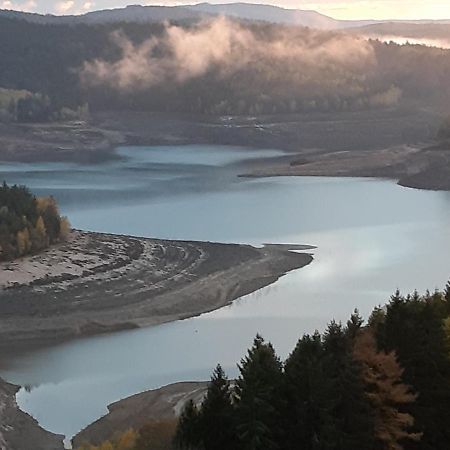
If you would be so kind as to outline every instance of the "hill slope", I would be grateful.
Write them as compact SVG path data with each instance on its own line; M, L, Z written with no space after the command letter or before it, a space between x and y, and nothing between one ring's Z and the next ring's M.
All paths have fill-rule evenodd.
M352 20L337 20L312 10L288 9L270 5L245 3L215 4L201 3L196 5L174 6L147 6L133 5L122 8L95 11L80 15L69 15L65 16L45 15L6 10L0 10L0 16L22 19L33 23L50 24L104 24L118 22L148 23L166 21L200 20L206 16L224 15L248 20L261 21L284 24L306 26L319 29L345 29L389 22L427 24L450 24L450 20L398 21Z

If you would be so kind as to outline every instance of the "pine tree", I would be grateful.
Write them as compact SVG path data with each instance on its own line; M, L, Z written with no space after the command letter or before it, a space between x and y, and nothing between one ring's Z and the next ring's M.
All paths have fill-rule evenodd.
M364 322L364 321L360 314L359 313L358 309L355 309L349 320L347 321L346 332L347 336L352 340L354 340L359 332Z
M447 314L450 315L450 280L448 283L447 281L446 287L444 293L444 299L446 304Z
M281 426L279 412L281 408L282 365L271 344L265 342L261 336L257 336L254 341L253 346L248 352L247 356L241 361L239 378L236 385L236 407L237 433L240 444L239 448L246 450L264 450L279 449Z
M174 443L177 448L183 450L197 450L201 448L199 416L199 412L192 399L186 403L180 416L175 434Z
M219 364L215 369L199 414L199 436L205 450L228 450L236 447L236 436L234 418L234 410L230 388L230 384L221 366Z
M334 426L330 431L330 436L323 436L324 442L334 442L334 450L369 450L375 448L374 429L374 418L369 404L364 392L361 367L353 358L350 345L351 341L342 325L332 321L324 334L324 370L331 383L329 392L331 409Z
M283 411L283 420L285 432L284 448L291 450L300 448L304 450L323 449L334 449L334 425L331 413L333 404L330 400L330 394L332 386L331 382L324 370L324 352L320 334L316 332L313 336L305 335L298 343L286 362L285 369L285 391L286 405Z

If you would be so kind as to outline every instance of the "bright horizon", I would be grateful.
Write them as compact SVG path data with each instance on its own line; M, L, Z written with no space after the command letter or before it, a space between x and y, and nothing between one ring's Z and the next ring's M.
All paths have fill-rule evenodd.
M301 1L289 0L275 0L267 2L254 0L246 2L272 5L290 9L313 10L337 19L345 20L361 20L365 19L384 20L396 20L401 19L405 20L428 19L450 19L450 0L432 0L426 2L422 0L351 0L347 1L337 0L305 0ZM132 0L0 0L0 9L9 9L13 10L61 15L68 14L82 14L90 11L125 7L129 4L158 5L166 6L187 5L198 3L187 0L164 0L139 3ZM211 1L208 3L235 3L231 0Z

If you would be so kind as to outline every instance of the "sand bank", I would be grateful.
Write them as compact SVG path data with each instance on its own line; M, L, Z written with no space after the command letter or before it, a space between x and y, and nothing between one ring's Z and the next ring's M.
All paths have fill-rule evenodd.
M113 331L150 326L191 317L223 307L240 297L272 283L287 272L308 265L313 260L309 254L289 251L289 247L272 245L259 248L243 245L149 239L76 231L67 242L38 255L24 258L11 263L0 263L0 351L4 353L57 342L68 339ZM296 250L309 248L294 246Z

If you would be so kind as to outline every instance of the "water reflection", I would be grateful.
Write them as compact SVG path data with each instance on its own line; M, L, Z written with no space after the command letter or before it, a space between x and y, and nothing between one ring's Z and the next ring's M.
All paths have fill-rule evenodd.
M397 287L406 290L442 287L450 274L448 256L450 249L450 196L446 193L419 191L401 188L388 181L320 178L281 178L254 180L235 177L246 167L248 159L274 155L265 151L216 148L206 155L204 147L122 149L128 160L93 167L77 166L75 171L63 165L51 166L52 177L40 177L44 167L6 170L7 181L26 183L39 193L52 192L59 199L64 213L68 214L76 227L92 230L154 237L254 243L278 242L316 245L314 262L304 269L290 273L275 284L238 300L229 307L192 319L148 329L131 331L81 340L14 358L0 374L8 380L28 387L18 393L18 404L49 430L70 436L106 412L106 404L137 392L176 381L206 379L215 365L220 361L231 376L237 375L236 365L257 332L271 340L282 357L286 357L301 334L324 328L329 319L345 320L356 306L366 316L374 305L384 302Z

